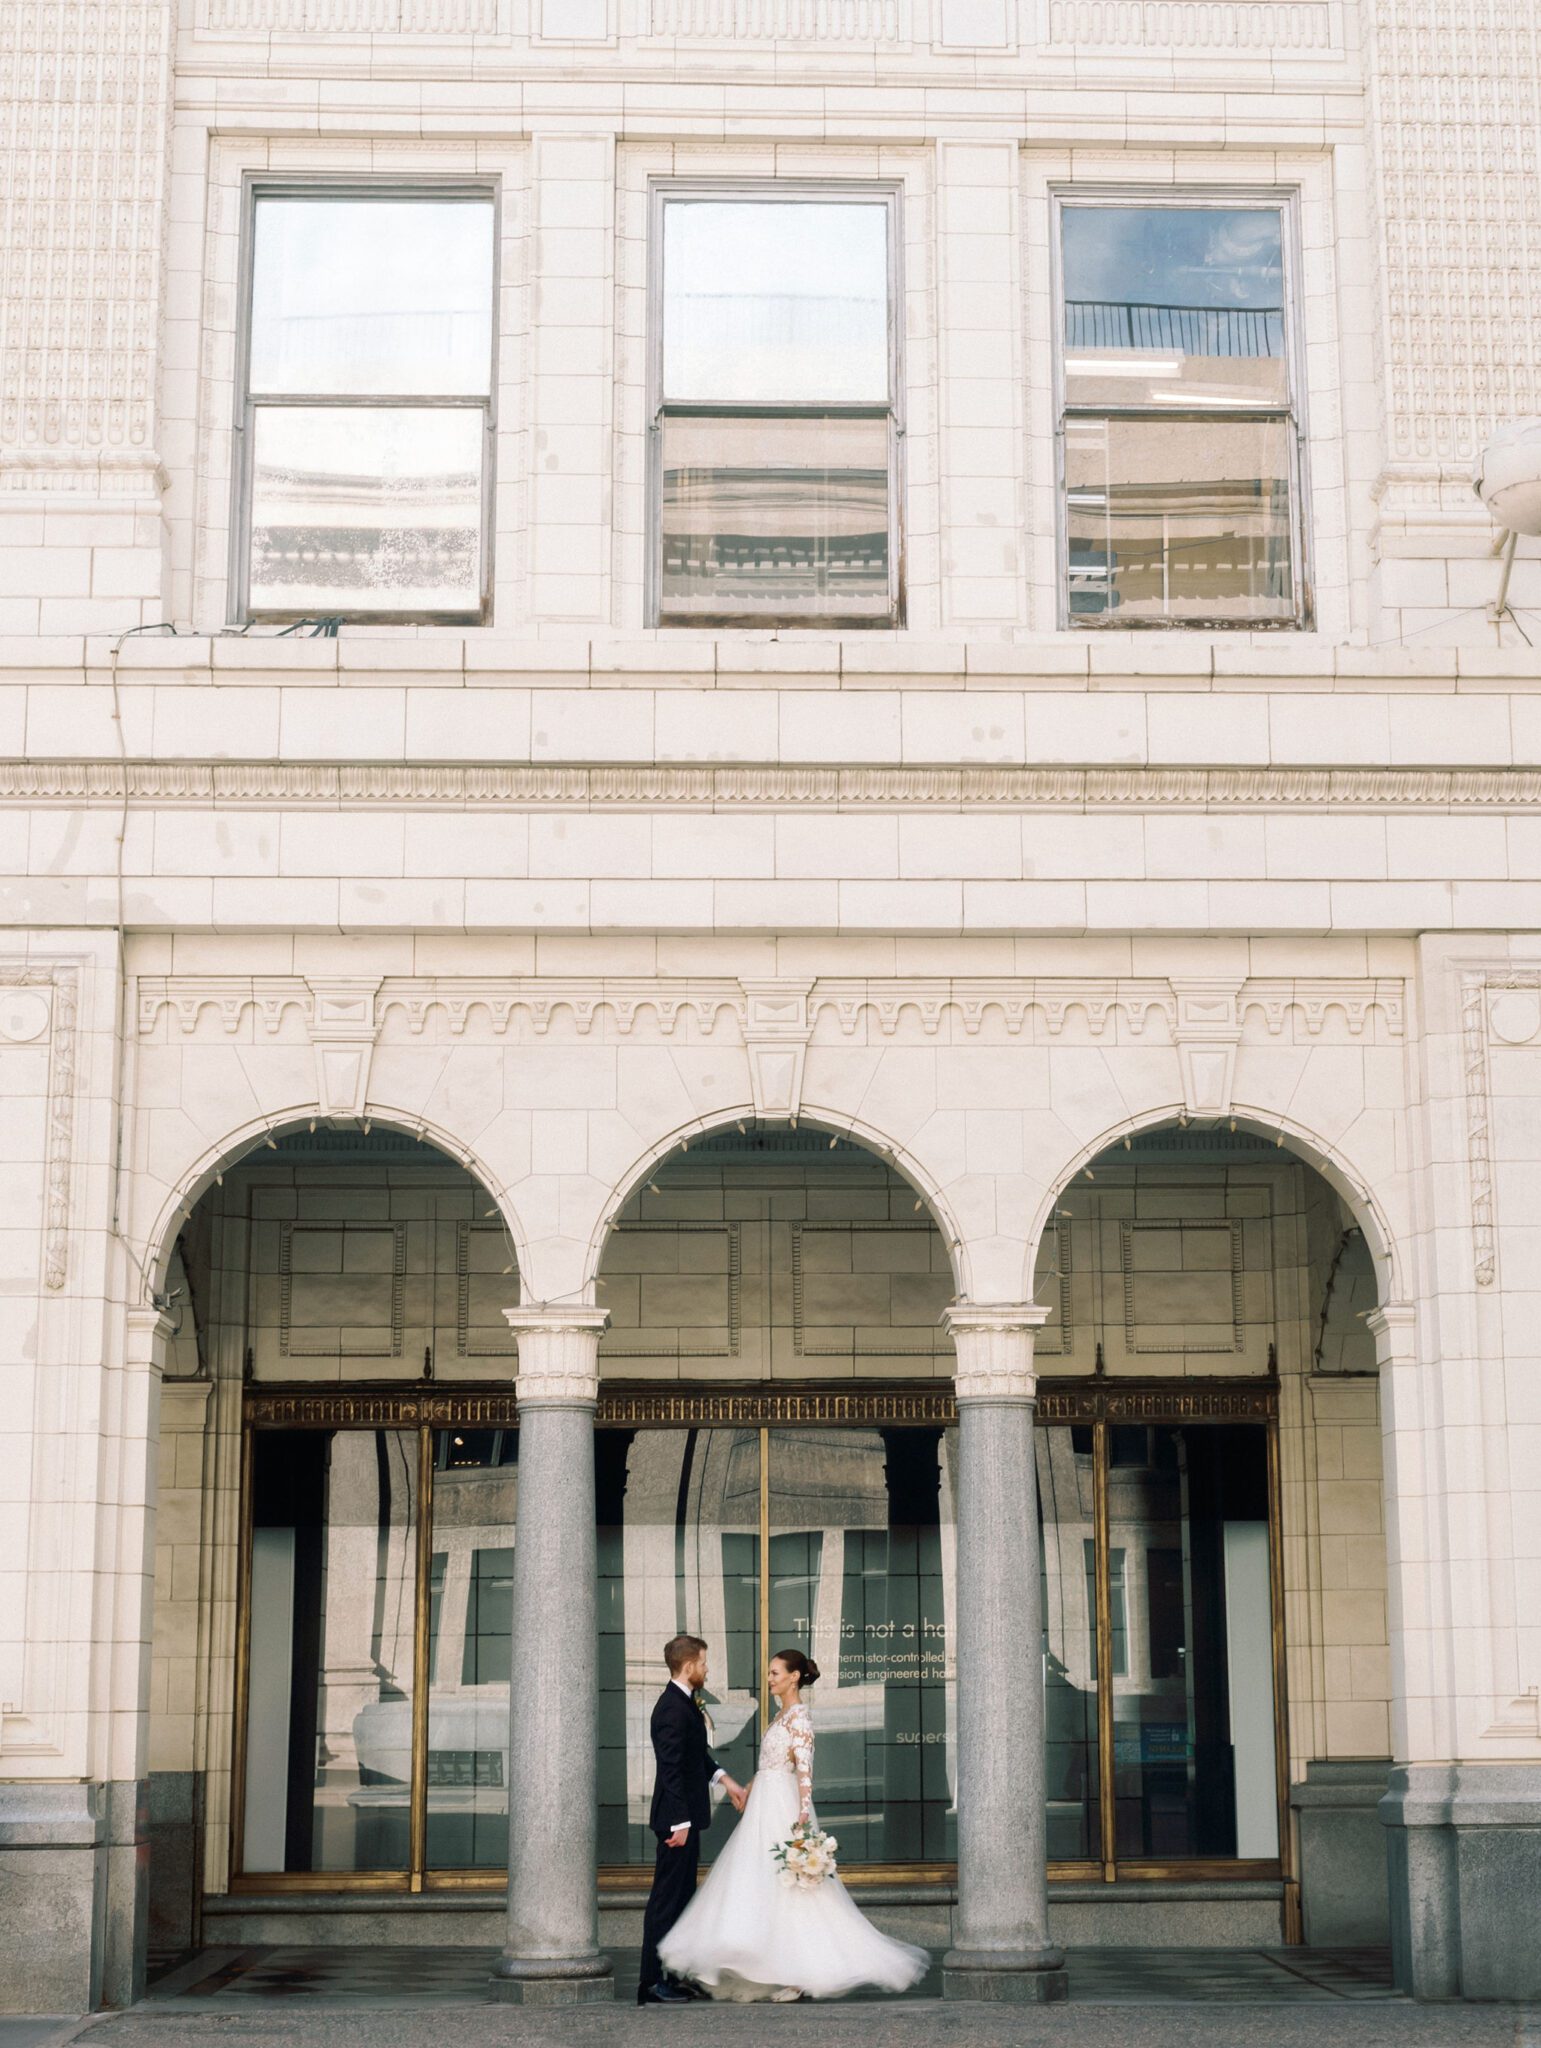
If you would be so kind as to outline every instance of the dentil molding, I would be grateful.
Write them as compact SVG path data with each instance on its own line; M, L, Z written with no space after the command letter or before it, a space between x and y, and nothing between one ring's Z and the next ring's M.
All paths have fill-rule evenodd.
M0 760L0 801L75 805L132 801L174 804L451 806L477 808L716 806L810 808L943 806L950 809L1128 807L1195 808L1445 809L1541 807L1541 769L1244 768L932 767L713 766L367 765L195 762L32 761Z
M1280 1037L1297 1022L1307 1037L1404 1036L1406 988L1400 978L1268 978L1212 983L1189 979L1045 978L674 982L624 978L388 977L372 983L294 976L190 976L139 976L134 997L138 1032L150 1037L166 1022L177 1038L237 1037L252 1022L263 1035L279 1035L292 1010L314 1041L361 1049L398 1021L415 1037L435 1026L479 1042L509 1034L629 1037L643 1028L662 1037L725 1034L752 1053L756 1107L763 1116L795 1117L801 1102L802 1058L808 1044L868 1036L909 1041L1003 1034L1036 1042L1101 1040L1121 1032L1193 1051L1238 1039ZM1225 1113L1198 1103L1230 1098L1212 1075L1189 1104L1193 1114ZM335 1014L340 992L347 997L347 1017Z

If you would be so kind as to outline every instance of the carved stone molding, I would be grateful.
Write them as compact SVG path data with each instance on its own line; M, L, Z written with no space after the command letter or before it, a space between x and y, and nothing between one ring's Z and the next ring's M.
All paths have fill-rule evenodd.
M292 1009L309 1036L330 1045L359 1046L399 1018L414 1037L441 1023L452 1038L502 1038L517 1028L539 1039L554 1031L627 1038L641 1027L662 1037L735 1031L749 1046L757 1113L780 1120L799 1113L803 1054L830 1022L844 1039L868 1032L905 1041L998 1033L1039 1043L1104 1039L1115 1031L1203 1048L1219 1030L1239 1029L1243 1041L1255 1023L1277 1038L1297 1021L1312 1039L1340 1030L1359 1039L1376 1025L1392 1040L1404 1035L1405 988L1390 978L1227 981L1236 1020L1226 1026L1203 1014L1207 984L1087 978L820 980L813 983L680 983L616 979L560 981L536 978L388 977L374 986L371 1021L365 983L308 981L296 976L141 976L135 993L138 1031L149 1036L166 1012L177 1036L239 1035L250 1015L264 1035L280 1034ZM317 990L343 1007L317 1017ZM342 1013L360 1002L358 1019Z
M908 41L901 20L909 11L899 0L646 0L648 31L654 38L683 41L721 41L893 48Z
M36 761L0 760L0 800L45 804L122 803L292 805L541 809L581 804L607 808L702 807L851 809L938 806L950 809L1043 808L1245 809L1291 807L1326 810L1541 808L1541 769L1258 768L920 767L720 766L358 765L195 762Z
M46 1110L45 1209L43 1221L43 1280L49 1291L62 1290L67 1277L76 1112L75 1105L80 967L57 961L45 965L14 960L0 964L0 1053L6 1044L23 1045L48 1040L48 1067Z
M1067 1034L1102 1039L1116 1021L1139 1036L1156 1020L1175 1041L1186 1028L1192 1044L1221 1026L1203 1014L1207 983L1058 978L1051 980L903 982L819 980L810 1002L816 1020L832 1014L847 1037L873 1020L883 1036L940 1034L945 1026L960 1024L966 1036L976 1035L991 1017L1012 1037L1023 1033L1052 1040ZM1239 1028L1240 1037L1255 1013L1271 1036L1280 1036L1296 1016L1312 1038L1322 1035L1336 1011L1351 1037L1361 1036L1377 1012L1388 1037L1401 1038L1404 1029L1405 989L1401 980L1381 978L1360 980L1258 980L1217 984L1234 992L1234 1014L1224 1030ZM1182 990L1192 991L1195 1000L1185 1011Z
M1461 470L1451 482L1465 493L1473 456L1496 420L1541 413L1541 339L1529 294L1515 289L1516 239L1533 200L1534 138L1541 130L1541 70L1536 61L1534 8L1518 0L1372 0L1364 9L1376 202L1383 255L1380 374L1391 463Z
M1541 1686L1531 1685L1515 1696L1500 1699L1496 1704L1494 1721L1483 1731L1482 1740L1521 1741L1532 1745L1541 1739Z
M766 1117L795 1119L800 1109L805 1056L814 1020L807 1004L813 982L776 979L743 982L743 1031L749 1059L752 1093L756 1114Z
M1261 5L1242 0L1045 0L1048 42L1080 53L1114 51L1146 53L1153 49L1180 51L1185 61L1197 56L1231 57L1253 54L1339 54L1342 47L1341 7L1328 0L1271 0Z
M1190 1218L1149 1217L1120 1220L1120 1261L1124 1302L1125 1348L1127 1355L1175 1355L1240 1352L1244 1349L1243 1224L1239 1218ZM1215 1303L1216 1314L1203 1319L1203 1327L1229 1330L1224 1342L1193 1337L1191 1325L1201 1321L1196 1313L1175 1341L1140 1341L1140 1330L1145 1324L1138 1299L1138 1270L1135 1259L1135 1242L1141 1234L1157 1235L1170 1232L1224 1234L1228 1244L1224 1267L1200 1269L1192 1278L1210 1278L1225 1294L1224 1304Z
M590 1306L529 1306L512 1307L504 1312L519 1349L514 1389L519 1407L593 1405L598 1399L598 1342L609 1321L608 1311Z
M1175 1002L1173 1033L1178 1049L1185 1105L1189 1115L1207 1118L1230 1115L1236 1052L1242 1033L1238 1000L1242 985L1239 980L1206 979L1174 980L1171 985Z
M0 243L0 299L9 316L0 344L0 477L18 464L24 490L61 481L91 489L91 478L152 461L164 230L173 9L168 0L118 0L115 5L81 7L64 0L0 6L0 184L12 198Z
M955 1394L959 1404L970 1400L1031 1401L1036 1389L1033 1348L1035 1333L1047 1320L1051 1310L1037 1303L985 1306L957 1303L944 1310L943 1323L956 1348Z
M1534 1042L1541 1033L1541 967L1471 971L1460 977L1461 1052L1467 1108L1467 1136L1475 1282L1480 1287L1492 1286L1497 1276L1497 1245L1490 1072L1490 1035L1506 1048Z
M307 1018L316 1060L318 1102L323 1116L361 1118L366 1107L371 1059L380 1027L376 1003L380 977L309 980L310 1003Z
M723 1342L686 1343L677 1328L674 1342L649 1342L646 1329L611 1328L603 1347L604 1360L706 1357L736 1359L742 1355L743 1331L742 1308L742 1226L738 1221L695 1221L671 1219L657 1222L625 1222L615 1225L610 1242L613 1247L626 1237L668 1235L683 1236L718 1236L724 1240L725 1258L721 1274L691 1269L688 1277L695 1280L720 1279L723 1287Z

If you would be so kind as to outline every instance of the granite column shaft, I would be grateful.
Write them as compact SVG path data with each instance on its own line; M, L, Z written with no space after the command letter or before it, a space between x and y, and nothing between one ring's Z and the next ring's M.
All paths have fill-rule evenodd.
M492 1977L495 1995L513 2002L551 2004L608 2000L614 1995L611 1963L598 1947L596 1895L596 1755L597 1687L593 1430L598 1390L598 1342L608 1317L595 1308L528 1308L506 1312L518 1342L519 1466L512 1586L512 1671L508 1762L509 1876L506 1946Z
M1027 2002L1050 2002L1068 1995L1063 1953L1050 1942L1047 1922L1043 1680L1034 1426L1033 1338L1049 1311L1033 1303L990 1308L959 1304L946 1315L957 1353L956 1390L959 1420L956 1655L958 1754L957 1779L959 1894L954 1946L944 1960L944 1990L948 1997Z

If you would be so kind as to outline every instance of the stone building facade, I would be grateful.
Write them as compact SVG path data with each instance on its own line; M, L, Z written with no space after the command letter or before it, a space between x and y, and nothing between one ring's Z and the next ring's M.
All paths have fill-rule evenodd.
M1523 542L1499 617L1496 536L1468 476L1494 424L1539 411L1541 30L1517 0L34 0L0 15L0 1096L0 1530L0 2010L128 2003L154 1954L212 1941L498 1941L511 1998L608 1996L606 1949L635 1939L646 1844L644 1710L667 1634L706 1632L721 1746L751 1765L768 1651L795 1640L819 1653L822 1794L870 1910L943 1949L953 1995L1059 1996L1064 1942L1391 1942L1399 1983L1426 1998L1541 1996L1530 1918L1541 1871L1541 1236L1540 555Z

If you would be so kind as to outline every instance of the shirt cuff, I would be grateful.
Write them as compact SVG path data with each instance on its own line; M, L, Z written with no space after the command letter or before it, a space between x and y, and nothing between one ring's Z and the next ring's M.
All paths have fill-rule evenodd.
M710 1783L714 1785L722 1783L725 1779L727 1775L725 1769L719 1768L712 1777Z
M669 1833L676 1833L682 1831L688 1831L691 1824L687 1821L683 1821L672 1825Z

